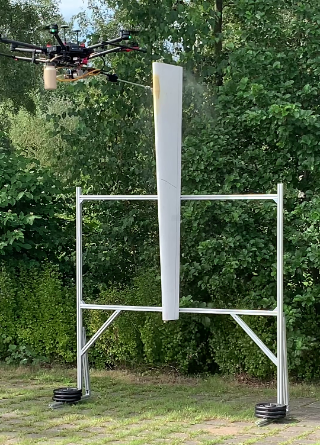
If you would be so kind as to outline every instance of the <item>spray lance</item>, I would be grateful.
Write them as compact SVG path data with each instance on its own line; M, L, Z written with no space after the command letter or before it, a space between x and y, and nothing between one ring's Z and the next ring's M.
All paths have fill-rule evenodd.
M149 86L144 85L137 83L124 80L117 78L119 77L115 74L110 74L102 72L101 73L101 74L105 74L110 82L115 82L113 83L120 82L128 84L135 86L141 87L147 90L152 92L152 88Z

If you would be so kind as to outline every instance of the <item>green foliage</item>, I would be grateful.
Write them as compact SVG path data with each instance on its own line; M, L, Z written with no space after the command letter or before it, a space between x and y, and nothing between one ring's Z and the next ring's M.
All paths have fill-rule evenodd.
M182 181L183 193L274 193L278 181L286 184L285 261L285 304L288 328L289 362L291 372L300 377L317 377L319 367L316 351L319 344L319 279L317 263L319 254L318 195L320 153L318 141L320 128L318 94L319 76L316 42L319 36L317 2L311 0L303 4L273 3L245 0L234 5L225 0L223 13L224 29L222 53L217 58L215 36L207 28L213 29L217 19L210 2L186 2L177 6L171 2L103 2L116 8L116 18L122 17L128 24L141 26L144 43L150 42L166 62L176 55L179 63L193 71L186 74L184 101L184 131ZM276 304L275 262L276 258L276 216L274 203L203 203L190 202L183 205L181 238L182 254L181 280L182 296L190 295L194 305L236 308L274 308ZM199 336L210 344L210 356L224 372L242 371L263 377L273 373L274 369L234 322L224 317L216 321L213 317ZM271 349L275 351L275 329L273 320L251 320L247 321ZM159 334L149 341L144 337L145 358L164 360ZM216 88L217 73L223 76L223 85ZM167 41L181 49L176 52L172 46L164 50ZM124 116L128 109L120 97ZM157 322L152 318L145 333ZM194 338L199 330L195 329L188 338ZM118 176L112 180L117 190ZM212 21L202 20L206 14ZM131 300L126 294L123 301ZM139 226L143 221L138 217Z
M61 143L57 158L60 163L59 169L63 176L68 177L68 181L76 185L82 184L83 193L118 194L128 193L135 194L155 192L155 161L152 145L148 143L152 138L153 131L152 122L152 96L144 91L121 85L108 84L102 79L67 87L64 91L71 103L62 115L54 109L48 110L47 117L52 128L52 137L61 137ZM146 246L154 245L157 235L157 212L155 203L113 202L111 203L89 203L84 206L85 225L84 230L84 267L91 279L90 288L100 281L118 283L132 279L136 272L136 268L150 261L155 264L153 247L151 255L147 255ZM123 69L130 70L134 62L129 60ZM137 75L130 80L142 82L137 68ZM70 127L70 119L73 119L74 127Z
M37 365L42 364L47 362L48 360L47 358L42 356L38 356L30 349L24 345L18 346L12 343L12 337L6 337L4 333L2 336L3 340L3 343L8 345L5 362L9 364L28 365L26 364Z
M33 113L21 107L18 113L9 109L5 114L9 123L8 133L13 145L18 152L33 160L36 159L40 162L41 167L49 167L53 173L61 179L65 181L70 178L70 172L72 165L65 169L63 168L68 152L69 156L67 162L70 162L70 146L64 142L62 134L66 131L72 133L77 131L77 117L72 115L72 102L63 97L58 96L50 98L50 101L43 103L43 96L39 93L33 93L32 98L36 105L36 109ZM53 114L63 121L63 133L57 132L54 137L51 133L54 127L54 122L48 120L48 115ZM66 109L71 115L65 118ZM41 132L38 131L41 127Z
M212 193L274 193L278 182L285 183L285 307L288 330L289 365L291 374L303 378L319 377L320 311L320 243L319 209L320 159L319 66L318 43L320 35L318 2L310 0L303 3L253 1L223 2L223 35L217 35L217 24L220 18L211 1L113 1L102 1L104 8L114 8L112 19L104 23L96 9L93 40L115 34L119 25L142 28L139 40L150 49L150 54L119 54L105 57L105 65L123 79L149 85L151 81L149 66L155 59L183 65L185 69L183 128L182 190L183 194ZM39 98L35 115L22 111L9 119L11 123L0 136L8 143L8 136L12 138L15 149L51 168L70 186L81 185L85 193L155 193L155 162L153 150L152 98L145 90L121 84L110 84L100 78L63 86L55 93L50 93L51 105ZM276 306L276 210L273 202L187 202L182 205L181 240L181 304L197 307L272 309ZM261 377L273 375L274 368L235 322L227 317L182 316L178 323L163 324L159 314L123 313L98 343L91 356L97 366L125 363L171 364L186 372L219 369L224 372L245 372ZM114 202L86 204L84 208L84 290L86 301L143 305L160 304L159 283L154 275L141 275L139 271L158 266L158 237L156 208L153 203ZM49 193L48 207L42 203L33 213L41 218L31 218L27 211L2 216L9 230L2 235L8 255L29 245L37 252L56 250L60 256L65 227L52 208L56 198ZM276 351L274 319L248 318L247 322L272 351ZM33 192L16 184L32 179L29 170L22 178L10 173L12 193L4 193L4 204L16 206ZM106 318L106 314L90 311L86 320L90 336ZM24 331L20 344L29 344L32 335ZM36 229L45 221L45 232L38 237ZM6 326L9 336L13 328L9 317ZM5 298L10 298L12 290L7 289ZM40 137L37 131L39 125L44 131ZM31 130L25 135L29 121Z
M39 261L49 258L53 259L61 255L65 256L68 252L69 231L68 230L69 224L66 218L67 208L66 199L59 194L58 182L53 179L49 171L40 167L37 160L32 161L12 151L1 150L0 155L0 165L1 169L0 180L0 253L5 260L12 261L16 259L26 259Z
M98 367L113 366L118 363L131 364L144 363L152 366L167 365L173 366L183 372L202 372L217 369L209 353L208 345L206 341L205 328L197 317L188 315L181 317L180 321L163 323L161 313L147 312L123 312L99 339L90 354L90 360ZM103 304L123 304L141 306L161 306L160 279L155 270L149 270L135 279L132 285L121 289L111 288L102 291L98 299L93 301ZM86 316L86 322L87 332L89 336L96 332L107 318L107 314L97 311L91 311Z
M61 276L56 267L47 265L43 267L31 267L21 266L14 268L2 267L0 274L1 289L0 294L0 357L5 358L9 362L32 362L57 359L66 362L73 362L75 358L76 332L75 323L75 296L74 287L64 285Z
M58 13L57 6L53 4L50 0L30 1L20 1L0 0L1 20L1 26L0 31L2 36L24 42L38 44L42 41L44 44L48 39L43 40L44 34L41 30L43 26L48 24L47 20L60 22L61 17ZM27 107L30 110L34 110L35 105L33 100L29 93L35 88L41 88L42 83L41 74L41 68L33 64L17 62L13 59L2 57L0 59L0 103L5 102L10 98L16 110L21 106ZM9 50L10 46L0 43L0 52L7 54L11 54Z
M0 314L0 357L4 357L4 356L7 351L7 347L4 340L8 338L12 339L16 334L16 316L18 312L16 297L18 284L13 276L3 267L0 274L0 308L1 306ZM2 335L2 342L1 340Z

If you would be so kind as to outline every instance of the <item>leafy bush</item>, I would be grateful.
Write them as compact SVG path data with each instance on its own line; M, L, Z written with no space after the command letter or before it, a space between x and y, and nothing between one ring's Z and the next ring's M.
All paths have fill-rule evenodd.
M124 311L99 339L90 353L90 360L96 366L102 367L120 364L132 365L144 363L153 366L171 365L183 372L202 372L217 369L208 348L209 346L206 340L205 327L199 322L198 317L186 315L182 316L179 321L163 323L161 313L147 312L128 312ZM94 299L95 303L104 304L119 304L147 306L161 306L160 281L159 277L154 269L143 273L133 281L133 285L122 288L112 288L101 291L99 299ZM85 315L85 322L89 336L96 332L109 315L101 311L88 311Z
M8 272L6 268L2 267L0 275L0 346L0 357L4 357L4 356L7 351L7 347L5 343L5 338L11 338L15 337L16 333L16 318L18 313L18 309L16 297L18 289L17 288L17 281L15 278L14 274Z
M27 267L21 265L15 268L2 267L0 273L0 358L35 360L39 357L46 357L50 359L57 359L67 362L73 362L75 358L76 336L76 301L74 287L63 286L62 278L56 267L48 264L42 267L37 266Z
M61 195L62 188L52 176L48 170L40 167L38 161L27 159L11 150L0 150L0 254L5 261L12 261L16 259L41 261L48 258L53 260L61 256L65 256L69 253L70 237L66 201Z
M3 340L3 343L8 345L7 354L5 361L9 364L15 364L24 365L29 364L36 365L48 362L47 358L42 356L38 356L29 348L23 345L19 346L12 343L12 337L6 337L4 333L2 336Z
M178 321L163 323L160 312L129 312L123 311L99 339L89 353L91 365L98 367L112 367L120 364L132 366L143 364L154 366L171 365L183 373L206 372L238 373L243 372L262 378L271 377L275 374L275 367L235 322L229 316L181 314ZM0 357L12 362L33 362L58 359L68 363L74 362L76 355L76 321L75 288L63 286L61 274L51 264L44 267L20 267L15 269L2 266L0 277ZM304 298L304 311L299 310L299 298L287 310L289 366L292 375L310 379L318 376L318 357L315 353L318 344L316 328L318 322L313 309L314 296L310 293L309 305ZM154 269L140 274L130 286L102 288L99 297L92 296L86 301L104 304L150 305L161 306L160 278ZM276 352L276 329L274 317L243 317L249 326L258 334L271 351ZM88 338L97 331L110 314L103 311L84 311L84 319ZM181 307L214 307L213 303L205 303L188 296L181 299Z
M200 372L245 373L261 378L272 378L276 373L276 368L272 363L235 321L230 316L195 314L181 314L178 321L163 323L161 313L149 312L129 312L123 311L100 338L90 352L90 360L93 365L99 367L112 367L119 364L129 365L146 364L152 366L173 366L181 372L188 373ZM292 375L307 379L318 377L318 356L315 352L318 344L315 328L318 322L312 303L302 311L293 303L287 310L287 324L289 368ZM122 288L110 288L101 291L99 298L93 298L92 302L103 304L122 304L144 306L150 305L161 306L160 285L159 278L154 270L143 273L133 281L133 285ZM276 354L276 322L274 317L252 317L248 316L243 319L258 335L271 351ZM110 315L102 311L89 311L84 313L88 336L95 333ZM197 307L208 308L217 307L214 303L197 301L188 296L181 299L180 305L186 307Z
M153 1L109 0L106 5L115 9L113 18L105 26L97 19L97 34L106 35L119 23L138 24L143 30L140 35L142 44L151 44L164 61L172 62L172 50L176 57L174 62L184 65L186 74L183 117L182 194L213 193L274 193L278 182L285 183L285 307L288 329L289 366L292 374L302 378L319 377L320 311L320 199L320 130L318 41L320 36L318 1L298 2L267 2L263 0L237 2L236 7L224 5L222 34L218 27L214 1L184 2L173 8L171 2ZM152 118L152 97L143 90L121 84L115 85L94 79L62 87L57 109L43 105L35 123L48 119L47 136L52 129L60 142L54 151L44 150L49 164L56 167L59 174L93 193L154 193L155 187ZM275 264L276 256L275 207L273 203L188 202L183 204L181 234L181 303L193 306L226 308L273 309L276 304ZM163 324L158 313L123 313L98 342L91 355L96 365L127 363L172 364L185 371L219 369L223 372L245 372L262 377L273 375L275 369L230 317L185 315L177 322ZM84 266L86 299L103 303L160 304L159 283L152 271L133 280L138 270L158 264L158 249L156 212L153 204L118 202L107 205L86 202L84 213ZM1 237L6 258L23 254L29 258L43 258L48 253L65 252L61 242L65 233L64 223L53 210L56 198L46 189L47 201L42 199L41 181L25 167L14 169L2 159L3 169L11 173L2 185L4 207ZM145 68L155 55L123 59L121 54L112 58L112 65L121 78L147 84L151 79ZM273 352L276 348L274 319L245 318ZM26 138L19 132L11 132L20 148L30 155L33 143L41 147L39 136ZM106 318L107 313L91 311L85 316L90 336ZM35 193L18 185L35 179ZM21 342L31 342L31 335L25 327L21 334ZM8 309L8 318L4 325L9 333L14 330ZM3 298L10 299L17 284L7 290ZM19 113L21 127L28 119L28 114ZM21 211L17 206L21 201L25 204ZM30 210L30 201L37 211ZM107 233L107 242L101 235Z
M236 7L224 4L222 34L217 27L217 14L212 1L204 0L200 6L194 2L186 2L173 9L170 2L151 1L139 2L113 0L106 3L116 9L116 17L126 17L129 23L139 23L142 28L141 38L157 47L162 60L173 62L172 52L177 56L175 61L191 71L186 75L183 118L184 124L182 187L184 194L274 193L278 182L285 183L285 309L287 318L290 371L301 378L319 377L320 312L319 273L320 244L319 211L320 136L319 87L320 75L316 42L320 37L318 1L312 0L304 3L268 2L262 0L237 2ZM195 305L236 308L272 309L276 306L275 257L275 209L272 203L190 203L183 204L181 239L182 252L181 287L183 297L190 295ZM210 344L211 354L224 372L244 371L261 376L271 375L273 368L233 321L226 317L210 317L210 323L199 336ZM275 351L274 321L250 318L248 322L263 338L271 349ZM91 113L104 112L103 101L92 93ZM123 138L109 134L114 146L133 140L122 132ZM121 96L116 102L124 116L132 115ZM150 341L149 351L158 350L160 334ZM129 164L134 173L144 171L136 164ZM166 54L163 48L166 41L173 42ZM135 74L138 78L142 74L137 62ZM109 185L116 184L114 189L120 185L115 176ZM126 178L141 178L130 171ZM164 357L158 351L149 355ZM134 70L130 67L126 74L133 75ZM151 137L145 149L153 144ZM150 327L157 325L152 321Z

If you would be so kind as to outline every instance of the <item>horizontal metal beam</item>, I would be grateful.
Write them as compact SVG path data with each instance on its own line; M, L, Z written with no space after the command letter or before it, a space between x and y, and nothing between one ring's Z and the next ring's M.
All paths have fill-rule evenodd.
M277 194L246 194L241 195L181 195L181 201L190 200L208 200L212 201L217 200L221 201L226 200L273 200L277 202ZM79 195L80 202L85 201L102 201L106 200L113 201L119 201L124 200L128 201L143 200L141 201L150 200L158 200L158 195Z
M276 203L278 196L275 194L247 194L240 195L242 194L236 195L237 194L233 195L181 195L181 200L274 200Z
M270 310L254 310L232 309L222 309L200 308L180 308L179 313L211 314L215 314L230 315L234 314L237 315L246 315L269 316L277 316L277 312ZM112 310L129 311L152 312L162 312L162 307L144 306L136 306L114 305L110 305L88 304L82 302L80 306L82 309L97 310Z
M114 201L129 200L156 200L158 199L157 195L80 195L80 198L79 196L80 201L97 201L110 200Z
M99 310L112 310L117 311L117 310L121 311L123 310L130 311L151 312L162 312L162 307L136 306L114 305L107 305L91 304L87 304L83 302L82 302L80 306L82 309Z
M233 315L231 314L240 315L246 315L267 316L277 316L277 312L275 312L272 310L254 310L232 309L221 309L201 308L180 308L179 311L180 313L184 313L207 314L212 314Z

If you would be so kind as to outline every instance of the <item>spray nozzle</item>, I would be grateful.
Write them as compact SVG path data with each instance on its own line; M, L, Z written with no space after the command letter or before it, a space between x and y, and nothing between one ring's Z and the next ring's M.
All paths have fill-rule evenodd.
M117 82L118 80L118 76L115 74L106 74L107 78L110 82Z

